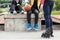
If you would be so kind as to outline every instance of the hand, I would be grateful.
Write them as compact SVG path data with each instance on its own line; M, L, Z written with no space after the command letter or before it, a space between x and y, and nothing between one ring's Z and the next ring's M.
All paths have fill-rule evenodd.
M41 4L40 9L41 11L43 8L43 4Z
M25 6L29 4L27 3L26 3Z

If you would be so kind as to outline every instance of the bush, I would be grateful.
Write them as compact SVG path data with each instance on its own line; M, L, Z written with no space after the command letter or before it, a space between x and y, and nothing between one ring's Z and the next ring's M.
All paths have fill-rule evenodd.
M55 0L55 6L56 4L55 8L57 11L60 10L60 0Z

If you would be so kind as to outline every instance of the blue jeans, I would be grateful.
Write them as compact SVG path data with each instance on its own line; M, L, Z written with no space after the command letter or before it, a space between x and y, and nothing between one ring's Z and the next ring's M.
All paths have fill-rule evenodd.
M54 2L49 3L51 4L47 3L45 3L43 8L44 12L44 16L45 20L46 28L51 27L52 27L53 22L52 24L51 14Z

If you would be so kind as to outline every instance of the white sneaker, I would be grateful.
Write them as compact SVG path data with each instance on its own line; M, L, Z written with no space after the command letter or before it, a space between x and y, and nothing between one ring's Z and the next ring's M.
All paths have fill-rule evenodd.
M22 10L20 13L23 14L27 14L27 12Z
M24 13L23 9L20 13L20 14L24 14Z
M27 14L26 10L24 13L25 14Z
M13 11L13 14L17 14L17 12L15 11Z

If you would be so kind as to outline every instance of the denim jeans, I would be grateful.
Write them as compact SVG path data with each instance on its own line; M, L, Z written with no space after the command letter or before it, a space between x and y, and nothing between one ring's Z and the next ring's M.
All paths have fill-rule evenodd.
M27 12L27 19L28 23L31 23L31 14L34 13L35 17L35 24L39 23L38 22L38 14L39 14L38 10L34 8L34 10L32 7L31 11Z
M54 3L55 2L48 3L46 1L43 8L44 12L44 16L45 20L46 28L51 27L52 27L52 23L53 25L52 21L51 14Z

